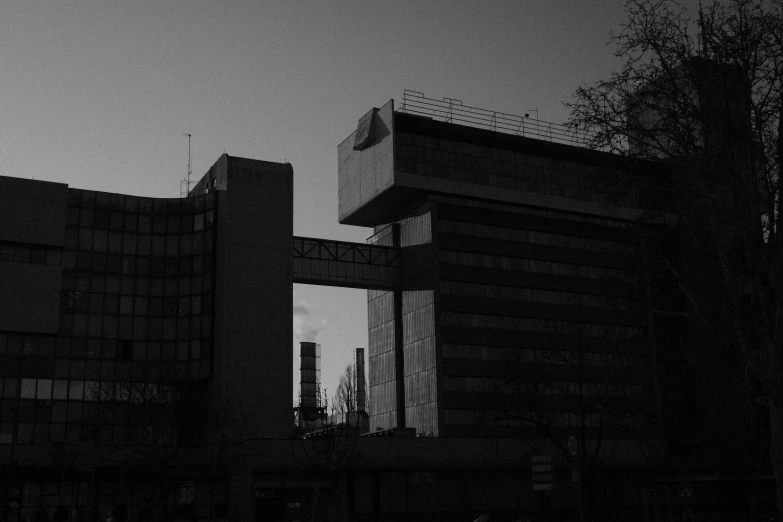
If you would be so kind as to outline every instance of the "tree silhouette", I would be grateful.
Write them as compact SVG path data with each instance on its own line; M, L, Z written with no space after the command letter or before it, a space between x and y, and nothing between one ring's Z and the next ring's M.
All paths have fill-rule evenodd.
M627 161L629 178L637 175L636 190L650 211L646 219L654 220L664 213L677 216L679 243L676 248L650 248L649 253L667 270L686 305L682 312L690 331L709 339L716 352L738 359L750 372L748 391L759 387L758 399L765 404L769 427L770 455L777 482L778 516L783 519L783 303L783 215L780 211L780 168L783 155L783 5L779 1L745 0L715 1L695 15L672 0L626 0L625 7L628 18L621 31L610 38L623 65L604 80L580 87L569 105L573 126L592 132L591 147L623 155L654 159L663 182L656 187L639 183L640 162ZM658 310L655 324L665 323L666 310Z

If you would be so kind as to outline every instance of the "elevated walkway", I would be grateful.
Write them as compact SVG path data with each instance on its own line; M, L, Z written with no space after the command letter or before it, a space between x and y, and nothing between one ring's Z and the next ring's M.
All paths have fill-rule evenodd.
M354 288L390 290L398 288L400 284L400 249L392 247L294 236L293 241L293 282L297 283Z

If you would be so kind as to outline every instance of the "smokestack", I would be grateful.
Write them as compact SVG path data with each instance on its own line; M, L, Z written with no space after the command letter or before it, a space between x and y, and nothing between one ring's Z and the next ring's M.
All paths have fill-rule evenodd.
M318 399L320 379L320 345L313 342L300 342L300 408L318 408L320 405Z
M360 413L366 411L366 387L364 361L364 348L355 348L355 377L356 381L355 385L356 395L357 409Z

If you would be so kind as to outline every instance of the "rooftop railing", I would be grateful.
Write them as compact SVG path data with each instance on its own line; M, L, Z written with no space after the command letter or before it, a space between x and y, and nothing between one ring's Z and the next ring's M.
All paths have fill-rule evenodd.
M445 97L441 100L427 98L423 93L406 89L403 95L402 105L398 108L398 112L413 114L452 123L456 123L489 130L565 144L585 147L593 137L593 133L571 125L558 124L537 119L478 108L465 105L461 100Z

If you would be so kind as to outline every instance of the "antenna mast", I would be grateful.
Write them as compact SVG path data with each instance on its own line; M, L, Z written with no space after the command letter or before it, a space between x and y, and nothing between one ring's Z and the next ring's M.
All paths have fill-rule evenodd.
M185 179L181 180L180 185L181 197L187 197L190 191L191 180L190 180L192 171L191 168L191 133L184 133L183 135L188 137L188 160L187 175Z

